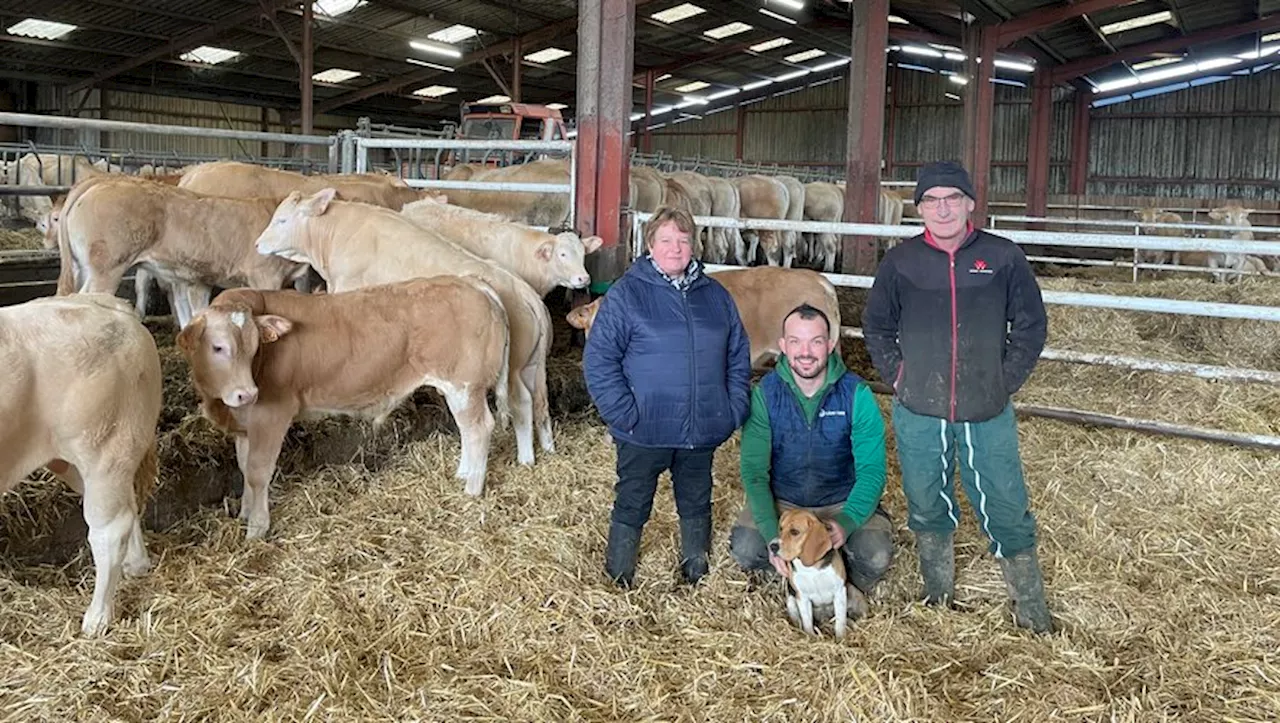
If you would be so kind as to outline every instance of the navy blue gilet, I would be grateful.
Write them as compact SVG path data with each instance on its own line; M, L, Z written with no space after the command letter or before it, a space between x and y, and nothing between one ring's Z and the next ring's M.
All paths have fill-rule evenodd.
M810 427L796 393L776 372L766 375L761 383L768 411L771 433L771 488L775 498L802 507L820 507L845 502L856 480L851 434L854 394L862 378L848 371L823 391L824 397Z

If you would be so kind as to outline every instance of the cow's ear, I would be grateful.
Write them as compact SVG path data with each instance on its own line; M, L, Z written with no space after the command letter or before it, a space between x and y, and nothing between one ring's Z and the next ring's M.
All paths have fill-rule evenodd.
M205 316L202 314L197 316L184 328L180 331L175 340L178 346L183 352L190 353L194 351L203 335L205 330Z
M274 342L289 332L292 328L292 322L283 317L272 315L263 315L259 316L255 316L254 320L259 329L262 343L269 343Z
M591 236L583 240L585 253L589 254L598 250L603 245L603 239L598 236Z
M554 244L551 242L545 242L540 244L535 253L536 257L540 260L546 262L550 261L553 255L554 249Z
M329 204L335 199L338 191L334 188L325 188L311 196L307 203L309 215L316 216L324 214L327 209Z

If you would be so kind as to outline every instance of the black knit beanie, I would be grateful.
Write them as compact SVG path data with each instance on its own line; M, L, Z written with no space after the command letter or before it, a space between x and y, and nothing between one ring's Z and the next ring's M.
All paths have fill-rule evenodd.
M970 198L976 200L969 174L961 165L953 161L940 161L928 163L922 166L917 175L917 182L914 192L914 203L918 206L924 193L934 187L953 187L958 189Z

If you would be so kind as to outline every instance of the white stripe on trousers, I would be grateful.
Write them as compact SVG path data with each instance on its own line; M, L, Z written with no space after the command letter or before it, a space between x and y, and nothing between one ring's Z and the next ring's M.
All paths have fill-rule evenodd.
M998 560L1003 557L1001 544L991 534L989 523L989 518L986 511L986 497L981 485L981 477L974 464L974 448L971 438L971 427L969 422L964 423L966 441L969 447L968 456L968 464L975 477L975 486L979 494L979 510L983 520L983 527L988 537L992 539L996 547L995 555Z
M953 502L947 493L947 489L950 483L948 472L947 428L945 419L940 419L940 435L942 443L942 451L941 455L942 467L941 473L942 481L942 486L940 494L948 506L948 514L953 524L953 529L959 527L959 522L955 513Z

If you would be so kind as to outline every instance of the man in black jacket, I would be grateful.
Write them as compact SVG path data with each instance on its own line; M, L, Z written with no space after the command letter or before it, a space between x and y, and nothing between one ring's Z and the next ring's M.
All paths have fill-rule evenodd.
M862 318L866 345L880 376L894 385L893 423L904 491L909 503L909 526L916 536L926 603L949 605L954 597L954 531L958 523L953 477L958 458L962 485L1001 566L1015 609L1017 624L1043 633L1053 630L1036 553L1036 521L1030 510L1018 447L1017 426L1010 398L1029 378L1046 340L1047 320L1038 284L1024 254L1013 242L974 228L969 218L976 204L968 172L952 161L928 164L920 170L913 199L927 230L890 250L881 262Z

